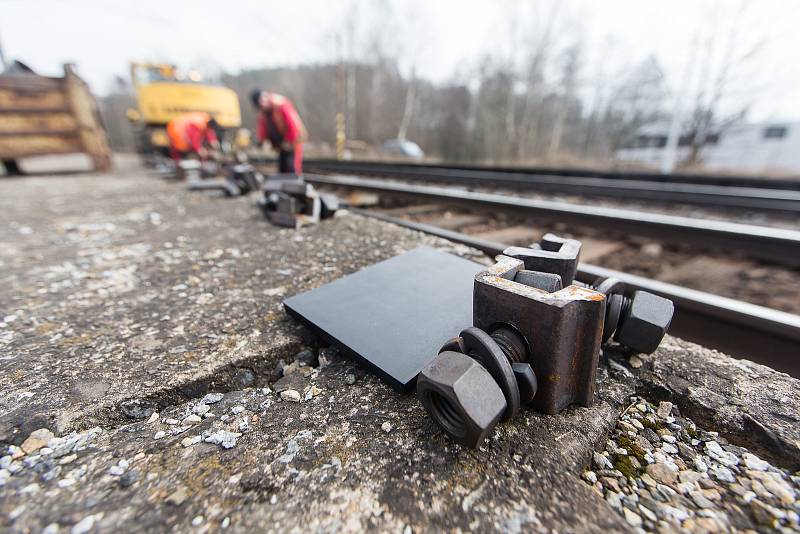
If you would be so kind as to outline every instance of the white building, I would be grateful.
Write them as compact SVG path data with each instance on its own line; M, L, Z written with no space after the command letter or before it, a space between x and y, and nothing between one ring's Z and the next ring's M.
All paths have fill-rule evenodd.
M800 122L781 123L740 124L730 127L718 136L713 136L701 152L701 159L705 167L710 169L753 172L777 171L782 172L800 172ZM643 128L635 141L628 147L618 150L615 155L616 160L648 164L657 168L660 164L666 148L667 129L655 127ZM682 138L677 151L677 162L684 161L689 152L688 139Z

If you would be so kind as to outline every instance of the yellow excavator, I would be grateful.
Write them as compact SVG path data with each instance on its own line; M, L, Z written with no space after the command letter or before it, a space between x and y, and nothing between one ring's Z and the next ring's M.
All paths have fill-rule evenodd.
M172 119L186 112L203 111L212 115L223 130L235 132L241 125L241 117L239 101L235 91L225 87L200 83L200 75L192 71L186 76L181 76L174 65L132 62L130 68L132 83L135 90L138 109L128 109L127 116L136 129L139 152L146 156L168 155L169 142L165 125Z

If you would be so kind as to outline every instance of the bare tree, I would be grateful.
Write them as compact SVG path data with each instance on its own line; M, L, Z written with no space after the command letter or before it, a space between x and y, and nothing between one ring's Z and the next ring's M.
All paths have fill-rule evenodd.
M643 126L661 121L665 117L664 106L666 97L663 72L656 58L651 56L637 64L627 75L620 76L619 80L612 88L606 106L602 122L602 127L605 133L607 156L612 156L618 150L632 141Z
M764 39L754 36L749 26L745 35L742 31L747 6L743 1L729 22L725 20L718 8L709 19L717 23L701 29L697 41L702 42L701 57L696 74L696 88L684 129L689 141L689 151L683 165L692 166L701 162L703 148L731 126L741 121L746 115L754 95L743 87L751 84L746 75L748 67L757 57L764 44ZM727 28L717 27L727 23Z
M547 153L549 159L556 158L561 150L565 127L565 122L571 107L574 107L577 101L576 90L580 68L582 46L580 42L576 42L565 50L562 54L562 72L556 88L557 97L554 108L555 112L554 122L551 132L551 138Z
M519 132L517 137L516 158L520 159L534 155L537 149L536 145L542 116L542 104L547 94L545 71L557 46L555 42L559 17L560 3L552 2L547 12L534 11L532 16L535 21L543 25L529 45L530 54L524 79L525 87Z

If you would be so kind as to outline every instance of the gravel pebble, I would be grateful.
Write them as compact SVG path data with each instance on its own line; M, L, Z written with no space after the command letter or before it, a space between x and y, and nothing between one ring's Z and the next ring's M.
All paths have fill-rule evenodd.
M769 463L750 453L744 453L743 458L744 464L748 469L760 471L766 471L769 467Z
M189 447L198 443L202 440L202 436L196 435L198 436L192 436L184 438L181 442L182 447Z
M680 452L679 451L675 446L668 443L664 443L661 447L661 450L666 453L672 455L676 455Z
M21 448L25 453L30 454L48 445L48 442L55 436L49 429L41 428L40 429L33 431L26 440L22 443Z
M198 415L194 414L190 414L181 421L182 425L189 425L196 424L202 421L202 420Z
M710 470L711 475L717 479L724 482L733 483L736 481L731 471L727 468L723 466L712 466Z
M85 534L91 531L93 528L97 519L93 514L84 518L73 526L71 530L71 534Z
M624 507L623 514L628 523L634 527L642 527L642 519L639 515L632 511Z
M657 414L659 418L666 419L670 415L673 405L671 402L663 401L658 404Z
M656 463L648 466L646 469L647 474L654 480L659 483L668 485L676 483L677 477L677 472L664 463Z
M203 404L210 405L218 402L223 399L223 393L208 393L199 401Z
M132 486L138 479L138 471L134 469L128 471L119 477L119 483L121 487L126 488Z
M239 433L224 430L219 430L204 436L204 441L206 442L219 445L226 449L229 449L235 446L238 438L243 434Z
M699 491L694 491L689 494L691 498L698 507L703 508L713 508L713 503L703 495L703 493Z
M620 494L612 491L607 491L606 496L606 500L609 505L614 509L620 511L622 510L622 502L620 496Z
M292 389L288 389L281 392L280 395L282 400L292 402L300 402L301 398L301 395L299 391Z
M607 456L597 452L595 452L593 456L593 463L597 468L602 469L609 469L613 468L613 465Z
M199 415L197 416L202 416L209 412L210 410L210 406L206 404L202 404L195 405L192 410L194 414Z

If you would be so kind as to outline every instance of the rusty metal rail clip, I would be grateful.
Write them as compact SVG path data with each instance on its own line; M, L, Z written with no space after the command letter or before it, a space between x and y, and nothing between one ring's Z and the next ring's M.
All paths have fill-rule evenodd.
M544 413L555 415L571 404L589 406L593 403L597 370L601 345L616 330L618 340L634 350L653 352L663 337L673 314L672 302L652 294L637 291L632 297L623 297L616 281L602 282L597 287L573 284L581 243L548 234L533 248L511 247L496 259L496 263L475 275L473 291L473 325L445 344L430 364L423 368L417 379L417 394L431 417L451 438L468 447L477 447L490 433L498 421L512 419L523 405ZM607 302L612 302L611 318L607 312Z

